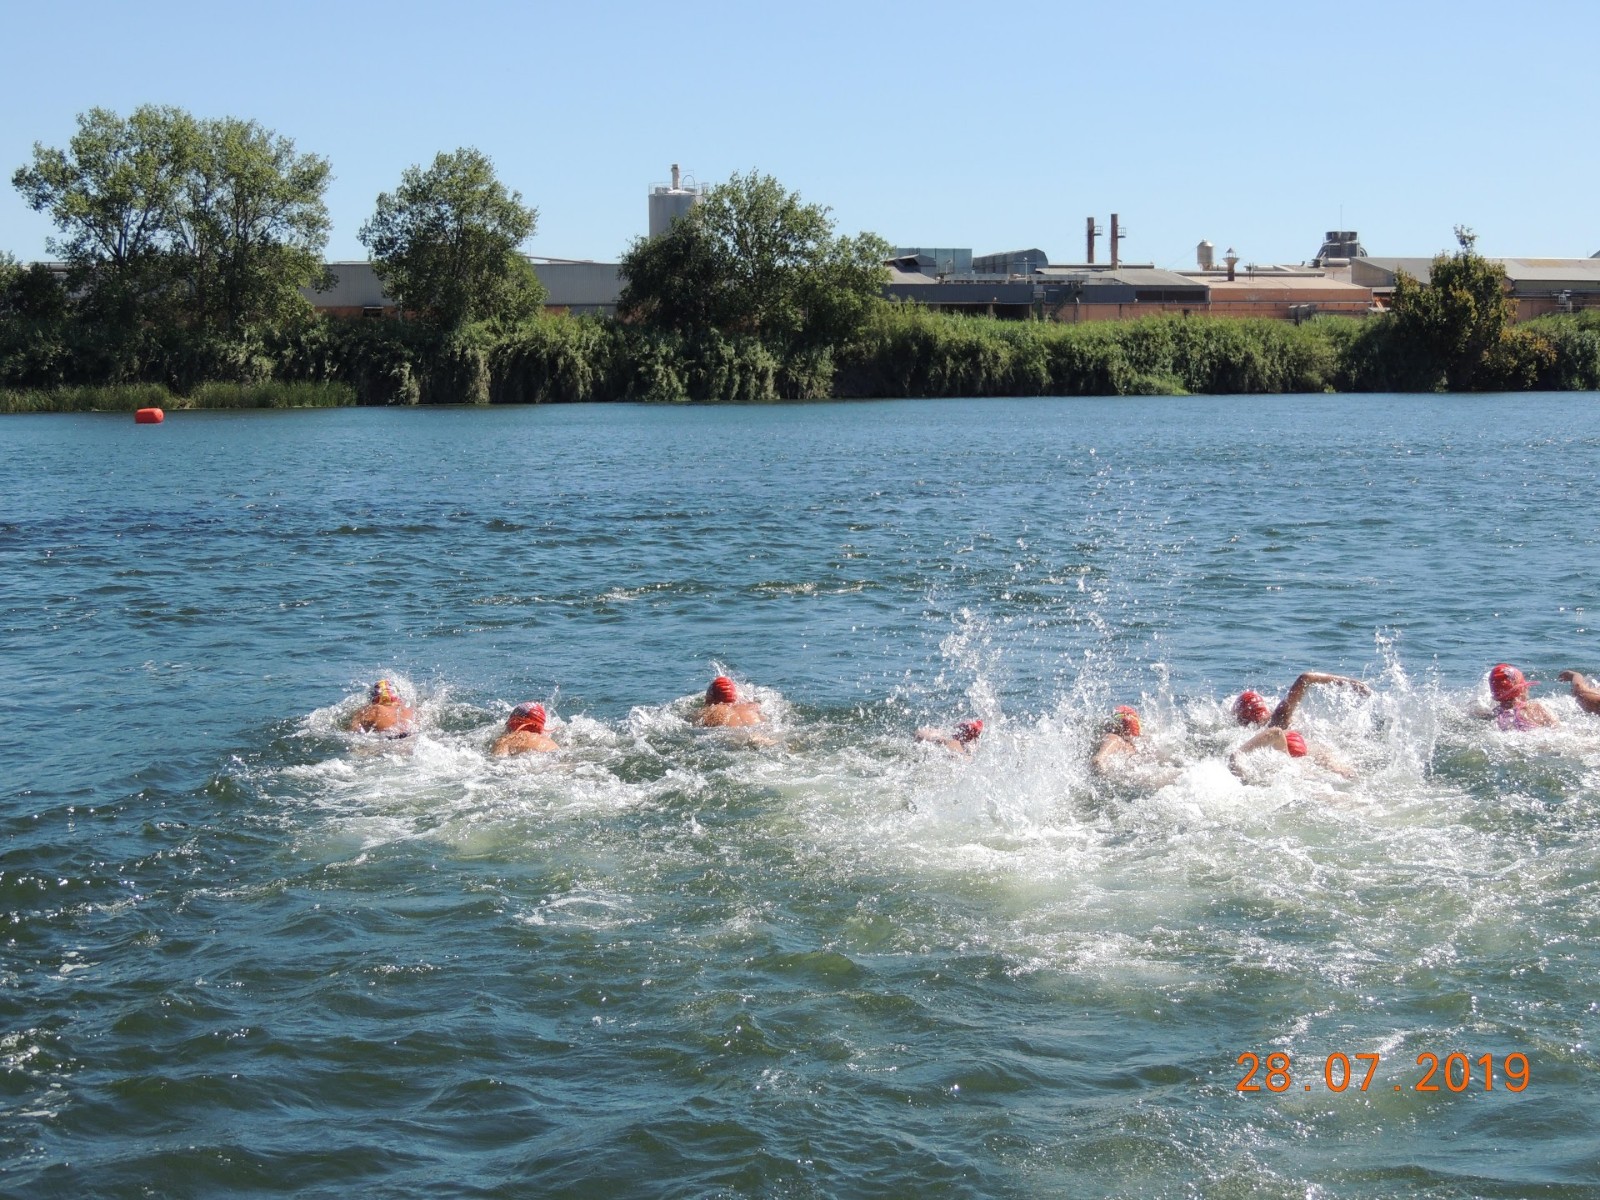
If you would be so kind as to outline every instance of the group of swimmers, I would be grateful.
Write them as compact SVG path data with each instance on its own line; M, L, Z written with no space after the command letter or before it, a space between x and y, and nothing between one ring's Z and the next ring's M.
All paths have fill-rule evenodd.
M1238 725L1260 729L1230 753L1229 766L1242 777L1243 758L1261 749L1311 761L1344 778L1354 777L1354 769L1330 747L1311 741L1289 725L1311 686L1334 686L1368 697L1372 690L1359 679L1321 672L1305 672L1298 676L1275 708L1258 691L1243 690L1230 708ZM1559 726L1560 720L1528 693L1535 682L1511 664L1499 663L1488 674L1489 692L1497 707L1483 714L1508 731ZM380 679L370 687L368 702L347 720L347 730L399 738L414 733L415 712L389 680ZM741 697L733 680L720 674L711 681L691 722L699 727L751 729L766 723L760 702ZM553 752L561 747L546 731L547 714L543 704L531 701L514 706L490 751L495 756ZM1106 775L1139 757L1143 729L1138 711L1124 704L1113 710L1089 763L1095 774ZM916 741L937 745L963 756L974 754L985 725L976 717L959 722L952 731L924 726L914 733ZM1580 710L1600 716L1600 687L1575 670L1563 670L1557 678L1568 683Z
M1242 778L1244 757L1261 749L1284 754L1291 758L1308 758L1343 778L1353 778L1354 768L1329 747L1312 741L1289 726L1295 712L1311 686L1330 685L1348 689L1361 696L1371 695L1371 688L1355 678L1320 672L1305 672L1298 676L1276 708L1270 708L1264 697L1250 689L1237 695L1231 710L1237 725L1261 728L1229 754L1229 767ZM1496 708L1478 715L1494 720L1503 731L1559 727L1560 719L1528 694L1537 680L1529 680L1517 667L1501 662L1490 670L1487 683ZM1106 775L1139 755L1142 723L1136 709L1125 705L1117 707L1106 723L1090 764L1095 774ZM1600 716L1600 688L1579 672L1571 669L1560 672L1557 679L1570 684L1573 697L1582 711Z
M344 726L351 732L375 733L392 738L403 738L415 732L415 712L389 679L380 679L369 688L368 703L353 713ZM741 699L734 681L721 674L712 680L692 723L702 727L745 728L762 725L766 721L759 701ZM561 747L546 731L548 715L542 703L531 701L518 704L507 717L503 731L490 748L494 756L506 756L532 752L554 752ZM981 722L968 722L981 731Z

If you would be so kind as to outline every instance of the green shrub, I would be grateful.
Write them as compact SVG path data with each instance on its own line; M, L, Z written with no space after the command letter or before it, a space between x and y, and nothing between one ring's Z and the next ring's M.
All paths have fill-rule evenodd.
M488 345L481 339L466 335L456 335L444 339L423 358L419 375L419 402L431 404L489 404L491 397L491 378Z
M1541 318L1517 327L1518 331L1535 333L1547 340L1553 350L1553 361L1540 386L1558 390L1600 390L1600 308L1569 315L1558 315Z
M490 354L491 401L497 403L569 403L610 399L610 368L615 357L614 344L617 339L610 324L592 318L559 316L532 321L494 346Z
M834 396L837 370L835 353L831 347L807 347L791 352L779 365L778 388L781 398L793 400L823 400Z
M678 334L623 326L619 333L617 366L613 381L618 399L654 402L687 402L690 398L682 339Z
M690 398L697 401L747 403L770 402L778 399L779 361L759 340L750 337L728 336L712 331L687 346L686 384Z

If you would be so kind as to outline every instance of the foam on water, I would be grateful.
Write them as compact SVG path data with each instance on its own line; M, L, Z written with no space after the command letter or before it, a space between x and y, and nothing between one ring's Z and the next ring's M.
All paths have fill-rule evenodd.
M1578 903L1570 921L1592 908L1600 736L1570 701L1551 700L1563 728L1509 736L1469 713L1482 697L1448 694L1407 674L1389 646L1371 699L1315 688L1295 723L1309 738L1335 746L1359 771L1347 782L1310 762L1257 753L1236 777L1225 756L1242 739L1223 698L1174 696L1164 681L1140 699L1148 763L1103 781L1086 770L1107 689L1084 678L1039 716L1008 716L985 671L999 652L981 624L965 613L943 647L952 674L968 678L963 697L988 723L978 754L969 759L912 740L896 722L909 696L871 715L860 710L801 714L776 690L740 684L770 715L762 737L690 725L698 696L637 708L613 724L581 714L552 716L560 753L493 760L487 754L504 706L457 699L449 687L417 691L418 735L395 743L338 732L359 694L309 715L300 727L307 761L265 773L253 783L289 814L301 852L356 868L377 848L419 842L458 859L536 860L569 873L572 889L516 916L519 921L606 930L646 919L665 877L712 859L748 865L755 893L798 871L808 886L869 897L891 887L920 897L887 925L873 920L872 953L903 953L924 945L982 945L1022 973L1086 973L1129 1003L1156 991L1227 990L1240 970L1325 982L1346 998L1324 1017L1302 1015L1310 1031L1371 1005L1365 989L1392 986L1397 973L1447 971L1459 960L1517 956L1519 922L1556 900ZM1559 798L1504 790L1501 775L1560 771ZM1262 925L1297 935L1263 936Z

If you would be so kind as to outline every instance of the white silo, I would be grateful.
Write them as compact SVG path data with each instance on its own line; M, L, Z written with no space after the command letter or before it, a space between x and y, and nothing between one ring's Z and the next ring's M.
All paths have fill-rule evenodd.
M679 165L675 163L671 168L671 185L656 184L652 187L649 199L649 236L653 238L668 231L674 221L688 213L703 197L704 191L691 181L686 186L681 176Z
M1197 261L1200 269L1208 271L1214 268L1215 258L1214 254L1215 246L1208 240L1203 240L1198 243L1197 250Z

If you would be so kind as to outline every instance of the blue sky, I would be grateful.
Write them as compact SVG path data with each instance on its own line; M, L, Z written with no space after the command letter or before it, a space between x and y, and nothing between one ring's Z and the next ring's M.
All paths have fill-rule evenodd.
M1203 237L1251 262L1300 262L1316 252L1324 229L1355 228L1371 254L1427 255L1451 246L1454 224L1473 226L1487 255L1588 256L1600 250L1600 173L1594 88L1600 2L1563 0L1523 5L1397 0L1381 3L1153 3L1148 0L973 3L813 0L805 5L709 2L426 3L71 3L0 0L6 63L0 74L0 247L25 260L44 257L50 223L27 208L8 180L39 143L65 147L77 113L99 105L124 113L143 103L175 104L202 116L250 117L332 161L330 259L365 258L357 229L407 166L468 144L491 154L503 179L541 212L530 254L613 260L646 228L648 191L677 162L703 184L754 168L832 210L841 232L872 231L899 245L970 247L979 253L1040 246L1057 262L1081 260L1085 217L1121 214L1124 259L1185 267Z

